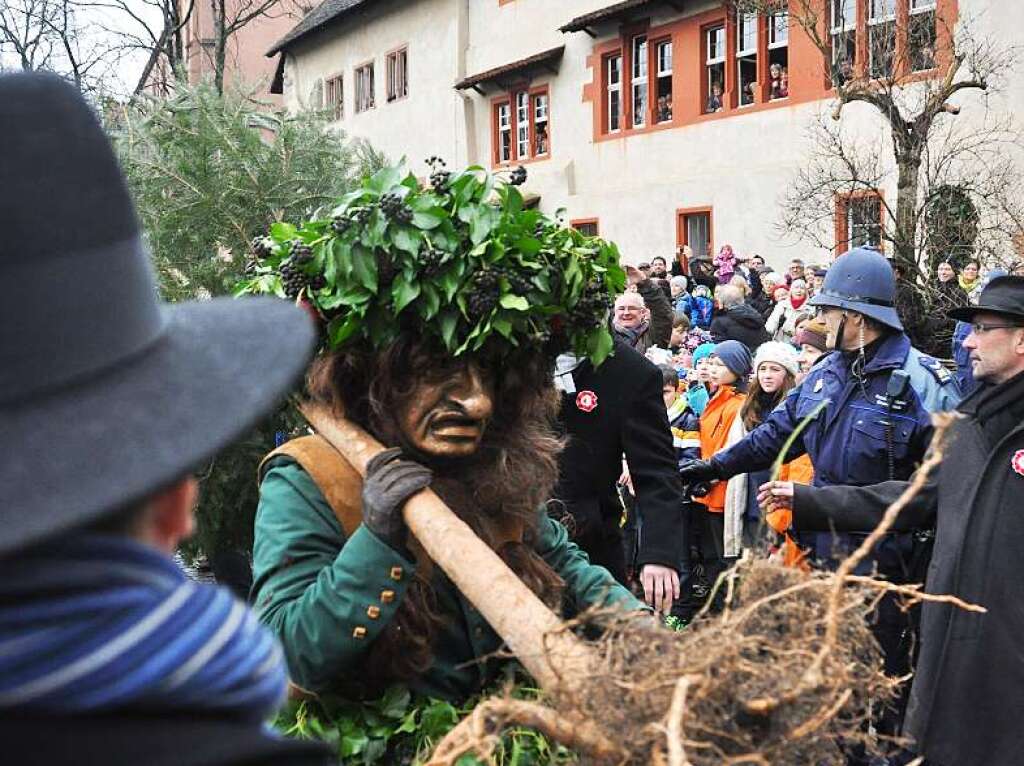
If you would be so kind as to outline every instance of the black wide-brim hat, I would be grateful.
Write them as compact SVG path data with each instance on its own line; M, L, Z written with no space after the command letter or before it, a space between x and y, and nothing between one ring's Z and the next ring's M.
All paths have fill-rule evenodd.
M264 417L296 383L312 353L316 330L304 310L276 299L225 299L162 305L129 196L108 140L88 105L74 89L54 76L18 74L0 78L0 281L5 287L0 310L0 556L118 511L183 477Z
M948 316L953 319L965 321L971 321L979 313L995 313L1014 317L1024 320L1024 277L1014 276L1004 276L993 279L981 293L977 304L955 309L948 312Z

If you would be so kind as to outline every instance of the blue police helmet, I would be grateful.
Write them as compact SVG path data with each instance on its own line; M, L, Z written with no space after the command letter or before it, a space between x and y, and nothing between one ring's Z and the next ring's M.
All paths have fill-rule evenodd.
M903 329L895 307L896 282L890 263L878 252L868 248L856 248L839 257L828 270L822 289L808 301L811 306L832 307L855 311L899 331Z

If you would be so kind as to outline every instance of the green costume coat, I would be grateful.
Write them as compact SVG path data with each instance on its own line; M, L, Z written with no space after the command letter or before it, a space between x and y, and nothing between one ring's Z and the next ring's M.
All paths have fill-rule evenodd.
M398 553L361 525L347 540L331 507L309 475L291 457L274 457L262 481L255 528L253 601L260 619L275 631L283 645L292 681L303 689L320 692L338 687L341 681L361 681L360 667L374 641L394 618L417 564ZM431 577L441 614L448 618L434 640L434 665L410 685L413 692L459 701L482 689L494 676L498 663L481 659L500 649L501 641L480 614L436 567ZM603 568L591 564L584 553L569 540L566 529L542 511L534 550L566 581L566 595L576 608L617 604L630 611L645 608Z

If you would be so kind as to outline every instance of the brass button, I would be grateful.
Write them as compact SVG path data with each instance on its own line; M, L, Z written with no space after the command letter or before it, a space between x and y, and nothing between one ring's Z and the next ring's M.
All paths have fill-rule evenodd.
M379 607L374 605L370 605L367 610L367 615L369 619L375 620L379 618L381 612Z
M359 640L364 639L367 633L367 629L363 626L357 626L353 631L353 638Z
M390 572L390 576L392 580L399 581L402 579L403 574L403 570L401 566L396 566L391 568Z
M380 601L385 604L391 604L395 599L395 591L391 590L382 590L380 597Z

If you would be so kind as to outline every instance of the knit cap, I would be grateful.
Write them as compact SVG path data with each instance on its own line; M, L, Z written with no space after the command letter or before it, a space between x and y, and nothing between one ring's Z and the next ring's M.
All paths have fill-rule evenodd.
M771 362L780 365L795 377L799 370L799 365L796 351L790 344L774 341L770 341L762 344L758 347L754 358L753 369L757 371L763 362Z
M796 334L795 341L798 346L809 345L821 351L826 351L827 329L826 325L820 319L813 319L803 324Z
M692 357L692 363L695 367L698 362L711 356L715 352L716 344L712 343L703 343L694 350Z
M749 349L742 343L735 340L727 340L715 345L713 352L732 373L742 380L752 372L752 359Z
M682 275L676 275L671 277L670 281L670 286L674 287L678 287L685 291L688 285L688 281L686 277Z

